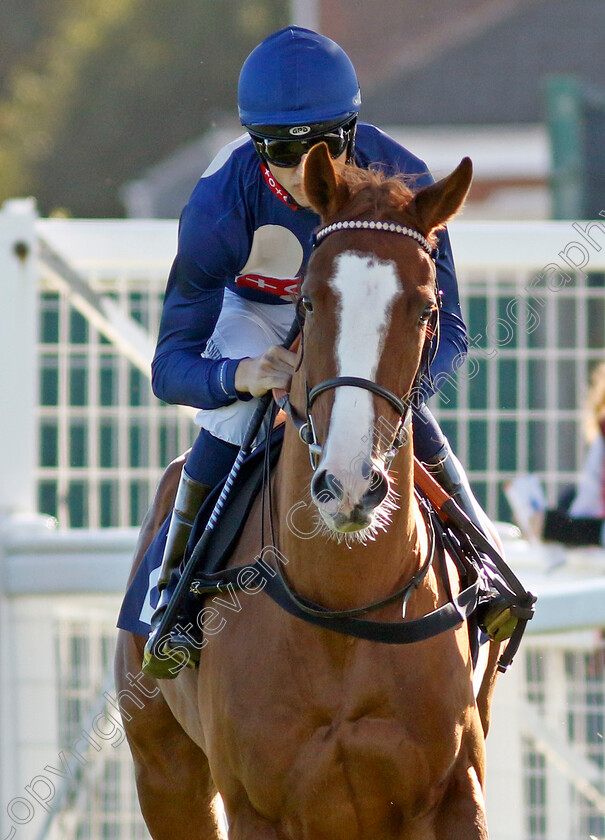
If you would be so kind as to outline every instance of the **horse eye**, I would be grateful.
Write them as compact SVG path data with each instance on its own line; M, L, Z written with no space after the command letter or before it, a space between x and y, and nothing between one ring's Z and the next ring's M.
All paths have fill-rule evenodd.
M434 305L431 304L426 306L421 315L419 320L421 324L426 324L430 319L435 309Z
M305 311L310 313L313 312L313 306L312 302L310 298L304 296L302 299L302 305Z

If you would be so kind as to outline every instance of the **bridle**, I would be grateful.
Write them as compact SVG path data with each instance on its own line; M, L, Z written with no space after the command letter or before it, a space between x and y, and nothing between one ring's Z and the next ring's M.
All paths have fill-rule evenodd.
M322 448L317 437L312 415L312 407L319 394L344 386L361 388L382 398L394 408L398 416L392 440L384 456L384 466L387 473L397 452L407 438L413 408L419 392L419 383L428 373L431 361L437 348L437 341L433 342L432 338L438 335L438 310L442 298L435 278L438 305L427 326L427 335L419 367L408 395L400 397L385 387L368 379L348 376L331 378L316 385L311 389L307 386L306 412L304 419L290 406L290 414L298 430L300 438L308 447L312 469L316 470L321 458ZM436 261L438 253L420 232L410 227L390 222L363 220L343 220L320 228L314 235L313 245L316 249L327 237L336 232L354 230L369 230L399 234L413 239Z

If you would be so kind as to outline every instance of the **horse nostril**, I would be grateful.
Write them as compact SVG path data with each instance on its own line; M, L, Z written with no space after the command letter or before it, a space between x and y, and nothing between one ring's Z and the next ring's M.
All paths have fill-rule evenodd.
M313 495L323 503L335 500L337 501L343 499L343 486L339 479L333 474L324 470L315 474L312 480L311 487Z
M364 495L364 501L372 506L378 506L388 494L389 486L386 476L383 472L374 469L372 470L370 486L368 490Z
M342 499L344 494L343 486L340 480L334 475L330 473L326 473L325 481L328 488L335 498Z
M325 479L326 471L322 470L315 473L312 479L311 484L311 490L312 494L315 499L319 499L326 486L325 483Z

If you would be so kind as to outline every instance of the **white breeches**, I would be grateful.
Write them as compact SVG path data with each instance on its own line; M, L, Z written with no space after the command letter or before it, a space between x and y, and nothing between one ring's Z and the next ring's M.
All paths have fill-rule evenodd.
M222 309L214 331L203 354L207 358L226 358L237 359L260 356L271 346L283 342L294 319L295 313L294 304L264 304L247 300L226 289ZM197 413L195 422L216 437L236 445L241 445L249 422L258 404L258 398L247 401L237 400L230 405L210 410L201 410ZM257 444L265 438L266 432L265 427L256 439Z

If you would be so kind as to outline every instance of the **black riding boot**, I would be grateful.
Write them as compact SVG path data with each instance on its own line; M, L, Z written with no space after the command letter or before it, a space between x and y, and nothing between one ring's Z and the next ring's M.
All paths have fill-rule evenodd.
M145 648L142 669L144 673L155 678L172 679L176 677L183 663L192 665L199 660L199 650L193 637L171 630L170 637L157 647L159 625L180 577L179 569L197 513L211 488L195 480L183 469L176 496L174 507L168 532L157 587L160 594L160 599L152 618L150 635Z
M446 441L435 457L423 462L427 469L498 552L502 556L503 550L499 537L494 527L474 496L463 468ZM504 641L510 637L517 623L517 618L511 615L509 603L493 586L481 605L478 618L480 628L489 635L491 639L497 642Z

